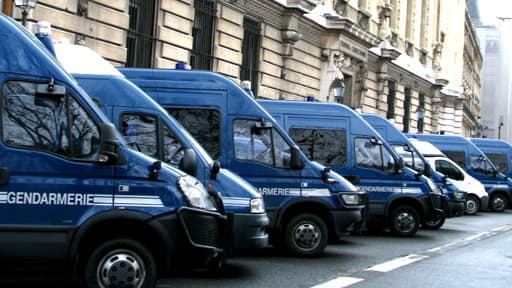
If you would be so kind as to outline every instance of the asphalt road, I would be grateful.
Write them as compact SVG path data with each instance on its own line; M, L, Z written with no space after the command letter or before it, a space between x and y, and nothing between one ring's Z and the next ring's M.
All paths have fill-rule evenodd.
M512 209L502 213L482 212L475 216L466 216L448 219L443 227L437 231L421 230L412 238L395 237L389 233L354 235L346 236L338 243L329 246L322 257L308 259L288 257L276 249L270 248L243 254L229 260L228 264L220 274L212 275L199 271L183 273L158 281L158 287L188 288L201 287L297 287L302 288L387 287L509 287L505 284L512 273L512 228ZM68 279L57 270L50 268L39 270L27 269L23 267L8 267L0 270L0 287L80 287L79 284Z

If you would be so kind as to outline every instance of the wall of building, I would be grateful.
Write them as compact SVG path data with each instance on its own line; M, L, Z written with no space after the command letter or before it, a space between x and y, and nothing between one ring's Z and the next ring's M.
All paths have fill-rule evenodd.
M243 25L244 17L259 21L261 29L261 46L259 50L258 98L302 100L311 95L318 101L337 101L369 113L387 114L388 79L397 82L394 122L400 127L404 127L404 90L411 89L410 126L412 130L417 127L417 117L415 112L419 105L419 94L425 94L425 110L424 131L428 133L443 130L461 134L463 129L462 103L458 99L462 93L462 86L464 38L465 0L442 1L438 0L328 0L320 1L304 0L298 1L278 0L217 0L216 4L212 70L239 81L242 59ZM29 30L37 20L51 20L55 38L86 45L116 65L124 66L127 58L127 33L129 26L129 0L110 1L102 0L40 0L29 21ZM192 29L195 16L194 0L156 1L153 68L173 68L177 62L189 62L193 45ZM336 77L344 77L346 92L343 98L335 99L331 90Z

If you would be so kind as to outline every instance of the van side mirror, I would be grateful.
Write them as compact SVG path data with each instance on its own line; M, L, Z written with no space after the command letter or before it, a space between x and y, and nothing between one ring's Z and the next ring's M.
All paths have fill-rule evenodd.
M98 160L99 163L106 164L123 164L127 161L120 152L119 154L119 148L120 144L117 138L117 134L115 126L111 123L105 123L100 126L101 131L100 142L100 150Z
M65 95L66 94L66 90L65 86L55 84L53 78L51 78L47 84L38 84L36 87L36 96L40 97L44 97L59 98Z
M304 163L301 158L300 155L300 150L297 146L293 146L292 148L291 146L290 161L290 165L291 169L298 170L300 170L304 168Z
M395 162L395 173L398 174L402 174L404 169L405 164L404 163L404 159L402 157L398 157L400 158Z
M221 168L221 164L219 160L214 160L213 164L211 168L210 179L215 180L217 175L219 172Z
M185 149L183 158L182 159L179 164L179 169L192 176L197 176L197 161L196 156L197 158L195 151L191 149Z

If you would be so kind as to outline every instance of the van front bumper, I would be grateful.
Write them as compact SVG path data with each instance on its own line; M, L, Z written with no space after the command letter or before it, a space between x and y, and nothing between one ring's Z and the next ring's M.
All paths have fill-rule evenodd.
M247 213L239 214L236 213L228 215L229 221L231 227L229 230L231 231L233 244L232 248L234 252L241 250L252 249L260 249L268 246L268 237L267 228L269 224L269 219L266 213L252 214Z
M362 209L353 209L349 210L331 210L330 213L333 220L334 232L337 237L343 236L352 231L358 227L362 224L364 219Z
M184 255L182 255L191 266L200 267L205 267L217 259L224 257L224 249L227 235L227 220L225 216L218 213L194 208L186 207L179 210L177 214L180 225L182 229L178 231L184 232L184 238L188 245L188 249L181 251Z

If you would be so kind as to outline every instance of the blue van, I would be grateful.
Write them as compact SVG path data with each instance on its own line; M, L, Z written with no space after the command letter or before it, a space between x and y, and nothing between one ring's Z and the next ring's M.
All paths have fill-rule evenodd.
M39 41L23 27L7 16L0 14L0 75L1 93L0 186L0 259L7 263L52 261L74 271L90 287L154 287L157 277L170 271L172 264L208 265L222 259L226 226L226 221L221 200L216 193L209 193L197 179L175 168L128 148L113 126L69 74L65 72ZM188 155L184 161L184 165L195 165Z
M57 58L79 83L82 88L95 100L105 114L117 127L129 147L178 168L184 156L184 151L190 149L194 151L197 157L196 169L186 172L196 177L210 190L220 192L232 231L229 252L240 250L265 248L268 244L268 234L266 230L269 221L266 214L262 197L253 186L239 176L221 167L219 161L213 161L208 154L182 126L150 97L128 80L112 65L92 50L84 46L64 44L55 44L54 48L57 54Z
M512 180L502 173L500 173L492 161L476 146L468 139L462 136L456 135L422 134L407 134L408 137L417 139L429 142L435 146L440 150L449 158L455 162L483 184L489 196L489 209L500 212L509 207L512 197Z
M504 140L487 138L470 138L471 142L475 144L497 167L500 172L504 174L510 178L512 177L512 145L508 142Z
M269 239L272 244L286 248L293 254L300 256L316 256L323 252L329 240L334 240L350 231L362 222L366 194L358 190L348 181L330 169L308 159L269 114L250 96L232 80L219 74L206 71L149 69L119 68L123 74L153 98L181 123L198 141L214 159L220 160L222 166L238 174L255 186L264 197L266 210L270 220L269 229Z
M347 106L337 103L269 100L258 100L258 103L264 107L288 133L293 140L299 145L308 158L327 166L348 179L368 194L369 207L367 225L372 228L388 228L395 234L401 236L411 236L415 234L420 226L429 221L444 223L444 215L441 204L443 197L441 191L430 179L411 169L404 166L401 158L370 125L365 122L357 112Z
M441 173L436 170L436 161L433 166L424 156L410 141L393 123L379 115L363 113L362 118L378 132L384 139L404 160L405 164L416 171L424 174L432 179L437 186L443 190L446 200L443 207L446 217L453 217L462 215L467 210L468 213L474 214L478 212L478 209L467 209L466 201L477 201L479 205L482 201L476 191L466 191L465 187L461 185L454 179L448 177L452 175L446 175ZM483 195L487 198L487 192ZM476 207L471 204L470 207Z

